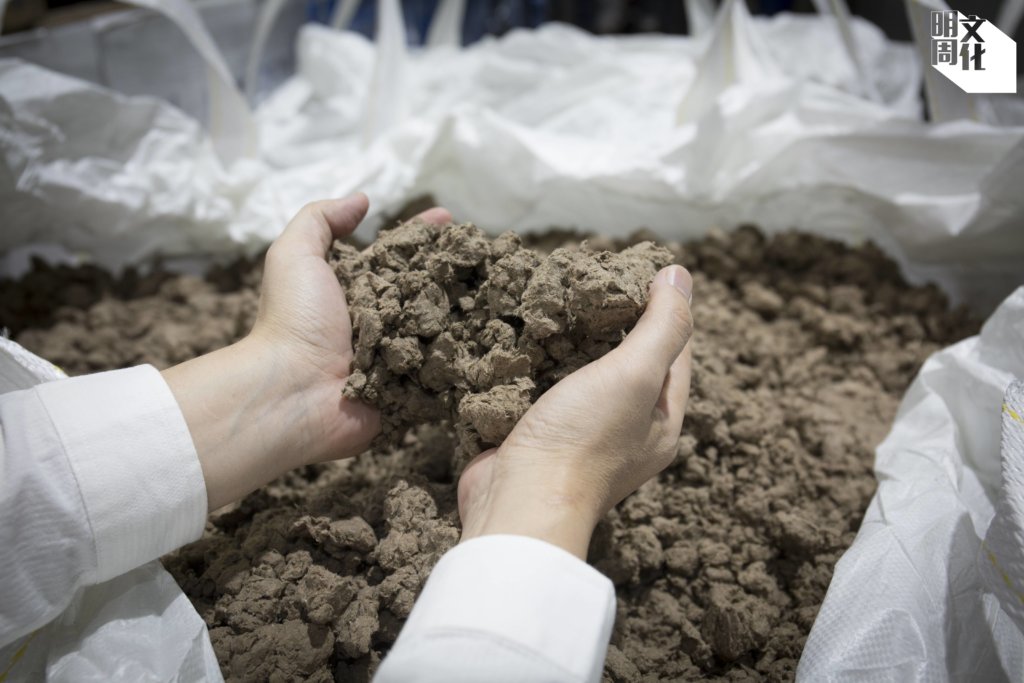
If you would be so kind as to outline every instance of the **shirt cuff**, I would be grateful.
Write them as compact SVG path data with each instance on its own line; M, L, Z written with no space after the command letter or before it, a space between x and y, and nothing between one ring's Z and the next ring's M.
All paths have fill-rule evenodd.
M41 384L36 390L59 435L81 494L96 548L97 564L94 575L85 576L87 583L100 583L130 570L202 536L207 512L206 488L199 460L185 421L168 385L157 370L149 365Z
M487 535L462 543L446 553L433 570L400 635L399 641L456 633L477 633L499 639L514 647L524 648L556 665L568 674L567 680L599 681L615 617L615 595L612 581L564 549L534 538L510 535Z

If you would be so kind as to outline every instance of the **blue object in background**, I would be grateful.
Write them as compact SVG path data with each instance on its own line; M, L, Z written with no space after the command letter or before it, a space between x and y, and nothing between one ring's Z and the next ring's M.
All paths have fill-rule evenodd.
M439 4L439 0L403 0L401 3L405 20L407 40L410 44L421 45L425 42L431 20Z
M760 0L759 5L759 13L769 15L773 15L780 12L792 10L793 0Z
M439 4L439 0L402 0L401 4L405 21L407 39L411 45L421 45L425 40L430 21ZM370 37L374 35L376 16L376 2L364 2L360 3L348 29ZM309 0L307 6L307 17L311 21L327 24L335 7L341 0Z
M517 27L537 27L547 18L548 0L466 0L463 30L463 44L469 44L488 34L501 34ZM441 0L401 0L406 27L407 39L411 45L423 45L433 16ZM376 2L360 2L349 29L370 37L374 34L376 11ZM311 22L327 23L335 6L341 0L307 0L307 17Z
M306 11L306 17L308 22L325 23L329 20L330 12L334 5L333 0L323 1L325 0L307 0Z

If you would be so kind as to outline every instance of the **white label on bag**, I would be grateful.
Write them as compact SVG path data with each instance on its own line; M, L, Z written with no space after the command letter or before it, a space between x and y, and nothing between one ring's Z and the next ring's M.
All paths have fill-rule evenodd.
M975 15L965 15L955 10L932 10L931 15L930 30L931 40L930 45L931 65L967 93L975 94L990 93L1016 93L1017 85L1016 62L1016 43L992 23Z

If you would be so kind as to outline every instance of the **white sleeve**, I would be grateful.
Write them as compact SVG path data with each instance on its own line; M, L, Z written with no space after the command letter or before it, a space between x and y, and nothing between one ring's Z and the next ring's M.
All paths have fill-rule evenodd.
M0 647L48 623L66 608L78 588L113 578L201 536L207 512L205 482L188 428L170 389L154 367L140 367L51 382L0 396L0 621Z
M523 536L494 535L480 537L456 546L443 557L432 572L397 641L376 674L375 683L434 683L535 681L596 683L600 678L615 616L615 593L611 581L575 556L546 542Z

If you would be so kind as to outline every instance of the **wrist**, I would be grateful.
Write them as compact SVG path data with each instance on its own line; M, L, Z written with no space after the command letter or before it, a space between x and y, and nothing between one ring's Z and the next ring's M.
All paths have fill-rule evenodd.
M293 467L356 456L364 451L380 430L380 416L377 410L365 404L342 397L351 358L343 353L321 352L309 344L296 344L294 339L258 327L238 344L245 348L259 367L269 402L285 420L277 423L281 435L291 443L291 459Z
M329 422L324 416L327 406L336 405L341 392L341 382L332 388L317 370L291 352L288 345L256 334L250 334L227 349L233 354L235 363L247 373L246 388L253 394L245 403L239 419L254 425L253 434L259 434L262 446L258 451L270 455L282 472L323 460L337 445L337 437L331 433Z
M585 561L590 541L598 519L585 507L560 495L540 496L533 494L510 500L508 496L499 495L493 500L483 500L478 503L463 528L462 542L481 536L500 534L527 536L550 543L563 549Z
M204 474L210 510L216 509L243 496L287 471L308 462L310 446L318 441L311 427L308 406L311 402L310 387L301 375L294 372L273 348L248 337L230 346L163 371L163 375L178 403L190 432Z
M251 435L259 438L261 446L255 450L260 455L272 459L281 473L313 461L312 447L321 443L319 427L311 408L316 406L313 396L318 393L319 385L311 373L305 372L288 355L285 349L259 337L250 334L228 349L234 356L234 360L247 376L244 382L245 390L252 393L240 407L238 420L252 426Z

